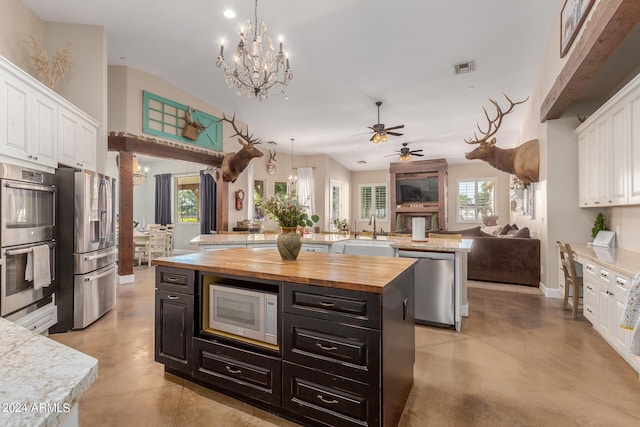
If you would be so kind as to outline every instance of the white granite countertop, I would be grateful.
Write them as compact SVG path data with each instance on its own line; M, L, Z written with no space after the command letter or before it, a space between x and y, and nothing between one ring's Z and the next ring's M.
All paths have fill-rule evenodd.
M616 248L611 248L595 247L584 244L570 243L572 250L579 256L587 260L597 263L618 273L633 278L640 270L640 253Z
M0 423L3 427L12 426L57 426L96 379L98 374L98 361L94 358L70 348L41 335L36 334L6 319L0 318Z
M469 252L473 243L473 239L463 239L460 241L453 239L438 239L434 238L423 241L414 241L407 237L387 236L378 236L376 241L381 242L389 242L391 247L404 250L431 251L460 252ZM275 243L278 234L218 234L214 235L207 234L200 235L190 241L191 245L199 246L206 245L222 245L245 244ZM303 243L316 244L331 244L353 240L354 237L341 234L310 234L303 236ZM369 236L360 236L354 240L366 242L374 240Z
M190 241L191 245L199 246L204 245L248 244L246 243L258 244L262 243L267 244L276 242L277 234L204 234L196 237ZM330 244L348 239L345 235L337 234L320 234L314 233L303 236L303 243L326 244Z

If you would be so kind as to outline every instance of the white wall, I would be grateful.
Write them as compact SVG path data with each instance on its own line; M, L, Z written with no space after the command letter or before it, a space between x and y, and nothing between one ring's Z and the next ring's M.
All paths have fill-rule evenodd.
M30 67L28 52L24 43L28 34L36 40L40 42L44 39L45 25L43 21L37 16L19 0L2 0L0 3L0 54L24 70L35 76Z
M540 182L535 185L535 214L532 220L511 216L519 226L526 226L535 231L541 240L541 282L549 288L557 288L558 266L556 240L583 243L590 239L590 231L597 214L601 209L579 209L577 199L578 174L577 159L577 138L574 132L579 123L575 118L577 113L588 114L597 108L604 100L592 100L588 103L573 106L559 119L540 123L540 107L557 78L571 52L564 58L559 57L560 22L558 17L554 23L533 89L527 107L525 118L520 130L519 141L524 142L530 139L538 138L540 146ZM640 233L639 209L635 207L620 207L602 210L610 228L619 233L618 246L625 249L640 250L640 244L634 237ZM573 43L572 50L576 46L586 25L583 25L578 37ZM598 0L586 21L590 20L598 5L603 0ZM563 6L565 0L558 0L558 11Z

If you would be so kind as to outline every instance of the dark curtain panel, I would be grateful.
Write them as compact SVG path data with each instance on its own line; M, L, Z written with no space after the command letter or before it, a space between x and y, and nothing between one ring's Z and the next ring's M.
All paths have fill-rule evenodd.
M200 216L201 234L209 234L211 231L216 230L216 184L213 178L210 174L200 170Z
M171 174L160 174L155 176L156 182L155 205L155 223L158 224L165 225L172 222L171 217Z

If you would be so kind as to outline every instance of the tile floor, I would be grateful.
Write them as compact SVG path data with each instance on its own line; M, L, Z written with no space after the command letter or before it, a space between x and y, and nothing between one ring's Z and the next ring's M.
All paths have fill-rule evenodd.
M573 320L561 309L561 301L528 292L513 292L478 284L468 290L471 316L464 320L462 333L416 325L416 363L414 369L414 383L400 425L406 426L640 426L640 384L637 373L606 343L584 318ZM80 426L294 426L290 422L218 393L164 373L163 366L153 361L154 319L154 268L144 267L134 269L136 280L134 284L118 285L118 302L116 308L85 330L50 336L56 340L99 359L99 378L80 400Z

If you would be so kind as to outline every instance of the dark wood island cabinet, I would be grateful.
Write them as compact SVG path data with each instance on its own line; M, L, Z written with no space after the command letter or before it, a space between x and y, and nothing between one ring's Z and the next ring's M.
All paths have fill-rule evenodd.
M156 260L156 361L165 365L165 370L305 425L358 426L397 426L413 382L413 368L415 356L414 321L414 261L409 259L321 253L301 253L297 262L281 261L276 250L240 248L214 252L191 254ZM246 307L239 307L214 297L213 288L220 286L277 296L277 305L273 311L257 312L263 319L276 313L277 338L267 342L244 335L244 329L238 329L237 334L217 329L215 310L227 310L240 321L246 321Z

